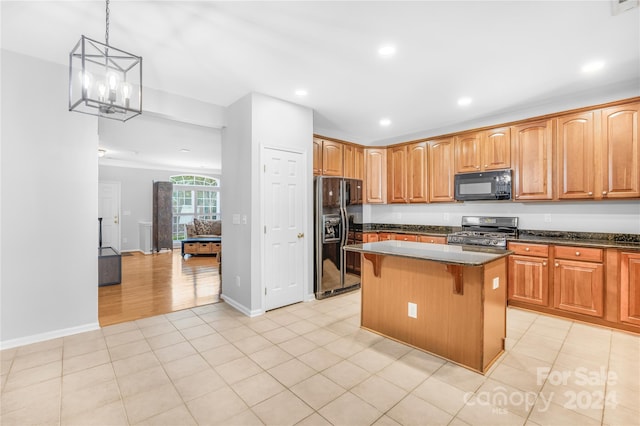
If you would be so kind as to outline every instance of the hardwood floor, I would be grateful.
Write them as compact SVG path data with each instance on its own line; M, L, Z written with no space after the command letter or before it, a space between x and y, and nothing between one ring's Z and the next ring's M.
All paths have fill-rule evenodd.
M104 326L218 302L221 289L221 279L217 258L210 256L192 256L184 261L180 255L180 249L171 252L148 255L136 252L122 257L122 284L99 287L99 324Z

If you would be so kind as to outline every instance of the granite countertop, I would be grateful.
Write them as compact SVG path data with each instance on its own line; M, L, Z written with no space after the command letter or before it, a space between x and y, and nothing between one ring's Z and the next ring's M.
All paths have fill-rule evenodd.
M500 258L507 256L512 253L511 251L491 248L476 247L440 244L427 244L414 242L398 241L382 241L376 242L350 245L344 246L344 250L355 252L397 256L437 262L448 264L471 266L480 266Z
M640 234L596 233L562 231L526 230L520 229L518 238L509 239L509 241L537 243L540 244L573 245L598 248L612 248L634 250L640 250ZM450 233L460 231L462 227L421 225L381 224L363 224L361 228L363 232L388 232L400 234L413 234L420 235L445 236Z

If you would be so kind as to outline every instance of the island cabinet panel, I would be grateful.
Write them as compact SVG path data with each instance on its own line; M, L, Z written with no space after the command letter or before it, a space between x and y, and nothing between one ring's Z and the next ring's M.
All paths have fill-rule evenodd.
M430 202L454 202L454 148L453 139L448 138L439 140L429 141L428 158L428 196Z
M622 252L620 256L621 258L620 268L621 274L620 281L621 285L620 292L620 320L625 323L640 326L640 252Z
M506 321L506 271L505 258L501 258L481 266L448 265L432 261L393 256L364 254L362 262L362 299L361 322L363 327L391 338L445 358L479 372L485 372L503 351ZM463 278L462 295L455 292L455 276L458 272ZM417 305L415 318L408 315L410 303ZM371 256L376 257L379 267L377 276ZM498 283L497 289L493 289L493 281Z
M595 174L596 166L594 158L594 111L564 116L556 119L557 167L558 173L556 181L558 198L563 199L595 199Z
M552 176L553 162L553 143L552 120L528 123L513 127L513 139L514 187L514 200L551 200L553 196Z
M602 197L607 198L631 198L640 197L640 143L639 139L640 115L640 102L625 105L602 109L602 147L604 151L603 156L603 184Z

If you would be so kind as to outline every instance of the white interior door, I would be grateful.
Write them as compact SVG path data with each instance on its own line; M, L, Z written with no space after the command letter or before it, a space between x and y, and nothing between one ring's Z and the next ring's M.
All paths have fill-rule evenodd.
M265 292L265 309L268 310L302 301L304 296L304 280L307 251L305 246L304 223L304 211L305 203L303 199L304 178L303 173L303 154L268 148L263 148L264 166L264 197L265 243L264 248Z
M99 196L98 217L102 217L102 247L111 247L120 252L120 183L99 182Z

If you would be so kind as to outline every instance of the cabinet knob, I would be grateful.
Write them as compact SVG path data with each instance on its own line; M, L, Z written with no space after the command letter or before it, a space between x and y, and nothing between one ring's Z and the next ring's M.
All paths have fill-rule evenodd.
M547 266L547 262L545 261L543 261L542 264L543 266Z
M530 249L531 248L527 247L526 246L525 251L529 252L527 251L530 251Z
M607 191L602 191L602 195L607 195Z
M576 251L575 255L578 256L580 256L580 252L578 251Z
M488 164L485 164L484 167L487 168L488 166Z
M476 169L480 169L480 166L475 166Z
M516 193L515 198L519 198L519 194L517 194Z
M593 195L593 192L588 192L588 195L591 196Z
M559 267L559 263L556 262L555 265L555 267Z
M434 242L433 238L431 241L430 239L430 243L434 243Z

